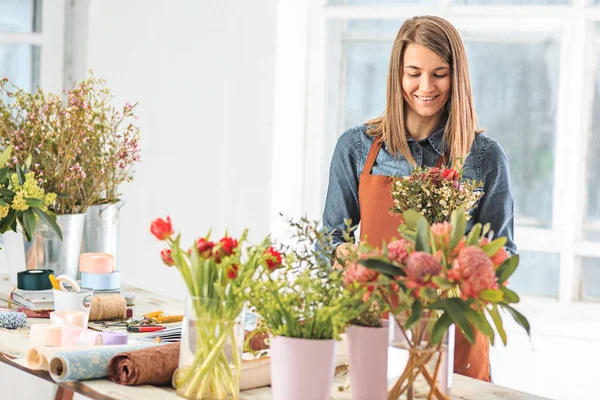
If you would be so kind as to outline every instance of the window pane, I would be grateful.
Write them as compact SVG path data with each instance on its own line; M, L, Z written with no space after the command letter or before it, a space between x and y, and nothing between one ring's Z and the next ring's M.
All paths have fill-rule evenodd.
M582 300L600 300L600 258L583 258L582 261L582 288L581 292Z
M0 0L0 31L9 32L19 32L23 33L32 32L41 32L41 0Z
M519 253L520 260L519 265L516 271L509 279L508 287L516 292L520 295L533 296L558 297L559 287L559 268L560 258L557 253L525 252Z
M31 92L39 86L40 68L40 50L39 46L34 46L26 44L8 44L0 43L0 77L6 76L10 81L18 87L24 90Z
M474 100L480 126L486 130L485 134L499 141L510 161L512 186L515 203L516 224L541 227L551 227L553 200L554 146L556 131L556 111L559 57L559 36L542 38L514 37L502 40L502 34L477 35L461 32L466 48L471 77Z
M587 150L588 154L587 187L587 207L586 220L584 226L584 232L586 240L595 241L600 241L600 142L600 44L596 46L594 76L595 76L594 91L594 98L592 108L592 117L590 142ZM596 25L600 28L600 23ZM598 36L600 39L600 32Z

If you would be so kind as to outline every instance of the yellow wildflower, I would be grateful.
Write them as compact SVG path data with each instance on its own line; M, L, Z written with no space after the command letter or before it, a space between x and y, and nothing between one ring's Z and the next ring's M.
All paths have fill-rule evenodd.
M57 196L55 193L48 193L43 197L44 199L44 206L48 207L49 206L54 202Z
M28 209L29 207L26 203L25 199L23 195L23 191L21 190L16 193L16 194L11 205L14 210L19 211L24 211Z
M0 206L0 219L6 217L9 211L9 207L7 206Z

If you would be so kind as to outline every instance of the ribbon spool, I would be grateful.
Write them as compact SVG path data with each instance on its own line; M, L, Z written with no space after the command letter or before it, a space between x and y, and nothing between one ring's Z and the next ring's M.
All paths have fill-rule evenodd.
M81 272L81 286L99 291L100 290L116 290L120 288L120 271L115 271L108 274L101 274Z
M24 313L19 312L15 312L11 310L5 309L0 309L0 328L11 329L16 329L25 327L27 323L27 318Z
M114 256L106 253L94 252L84 253L80 254L80 259L79 268L80 272L84 273L97 274L109 274L115 272L114 261Z
M43 290L52 289L52 285L49 277L53 272L53 270L38 269L29 270L23 271L17 273L17 285L18 289L25 290Z

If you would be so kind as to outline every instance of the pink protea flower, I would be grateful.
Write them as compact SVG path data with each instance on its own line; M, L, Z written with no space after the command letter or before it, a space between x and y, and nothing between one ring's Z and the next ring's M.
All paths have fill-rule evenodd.
M481 291L492 289L498 289L497 279L493 262L491 260L480 247L474 246L468 246L462 250L454 262L454 268L449 272L448 277L459 282L461 291L461 296L464 300L470 297L477 297Z
M460 253L466 246L466 239L464 236L453 250L452 248L448 257L448 263L452 265L453 262Z
M364 260L370 258L382 256L380 250L376 250L368 253L359 253L358 256L358 260L353 261L347 262L346 265L346 269L344 272L344 283L348 284L354 282L358 282L362 283L367 282L371 282L377 279L378 273L374 270L367 268L357 262L360 260Z
M452 225L446 221L442 223L436 223L431 226L431 231L434 237L435 242L438 247L449 247L450 243L450 238L452 230Z
M388 255L388 259L393 262L396 262L400 264L403 264L408 254L407 248L413 244L407 240L403 239L398 239L400 240L395 240L391 242L387 245Z
M429 277L438 275L441 271L442 267L439 261L434 258L431 254L420 251L416 251L409 254L405 261L406 266L405 270L407 287L414 288L425 285Z

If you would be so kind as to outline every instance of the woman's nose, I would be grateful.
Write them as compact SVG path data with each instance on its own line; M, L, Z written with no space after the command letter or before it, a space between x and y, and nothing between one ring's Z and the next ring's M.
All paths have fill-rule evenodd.
M424 74L422 74L419 86L419 90L423 93L428 93L433 91L434 87L432 78L427 76Z

